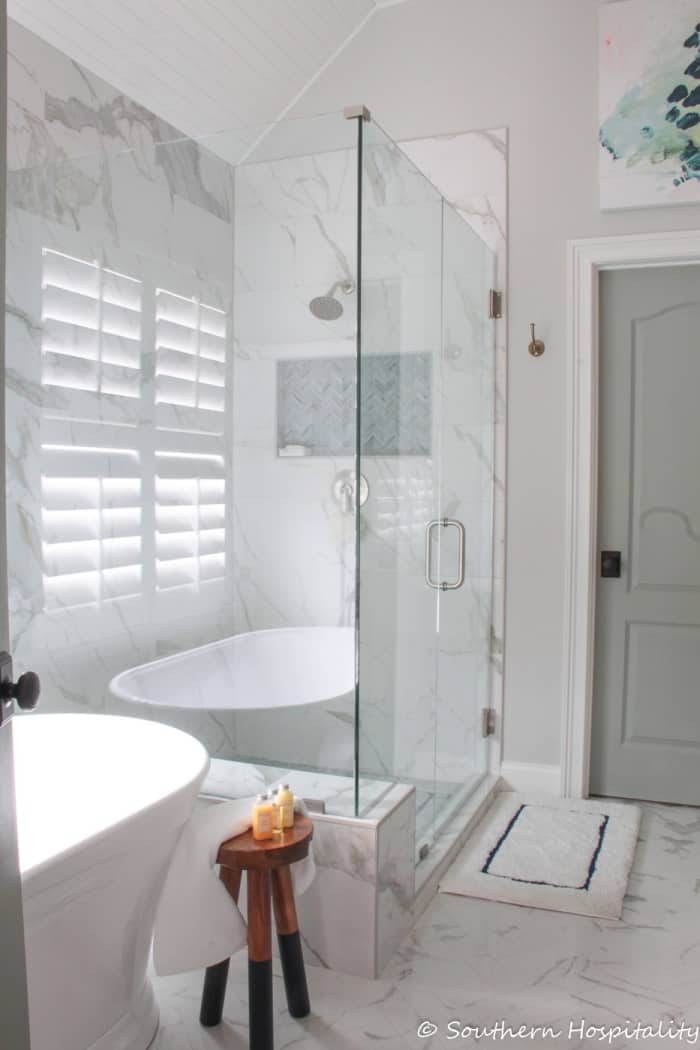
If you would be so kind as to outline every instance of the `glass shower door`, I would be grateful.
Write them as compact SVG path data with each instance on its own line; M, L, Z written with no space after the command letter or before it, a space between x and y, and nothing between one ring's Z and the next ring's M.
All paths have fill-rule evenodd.
M489 318L489 290L493 286L495 263L493 252L455 210L445 202L443 212L442 334L439 463L441 518L456 524L453 528L439 528L441 579L449 582L447 588L439 590L434 806L433 831L476 789L488 769L488 740L483 731L483 713L490 705L490 641L492 610L492 558L495 344L494 321Z
M437 457L441 339L442 201L439 193L374 122L362 122L361 298L359 468L368 482L369 499L359 510L358 536L359 596L359 677L358 760L360 813L368 806L373 778L397 779L417 786L419 808L432 803L435 764L438 594L425 584L425 545L427 525L440 514Z
M363 124L361 243L362 291L360 383L359 469L368 481L369 499L359 511L359 811L370 794L364 783L382 775L416 786L417 847L428 846L453 807L461 802L486 772L487 750L481 731L481 711L488 697L488 653L491 612L491 488L493 389L493 323L488 320L488 294L494 265L490 250L395 144L373 122Z

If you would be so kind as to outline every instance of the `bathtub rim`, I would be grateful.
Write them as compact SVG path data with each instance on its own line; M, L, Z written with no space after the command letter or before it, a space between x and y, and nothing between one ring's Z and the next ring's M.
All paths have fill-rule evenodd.
M76 712L43 712L36 715L22 715L17 721L31 720L48 717L54 718L105 719L142 723L186 737L196 744L203 760L196 774L179 784L176 790L159 796L141 808L132 812L20 872L23 893L31 893L33 883L52 868L83 851L103 842L129 825L151 816L153 812L171 803L184 793L191 791L196 799L210 767L211 760L207 751L197 738L175 727L156 721L132 716Z

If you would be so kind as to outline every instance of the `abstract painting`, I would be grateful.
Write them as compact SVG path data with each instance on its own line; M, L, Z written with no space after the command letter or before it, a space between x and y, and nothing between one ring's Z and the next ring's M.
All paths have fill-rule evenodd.
M602 209L613 209L700 202L700 0L610 0L600 6L600 203Z

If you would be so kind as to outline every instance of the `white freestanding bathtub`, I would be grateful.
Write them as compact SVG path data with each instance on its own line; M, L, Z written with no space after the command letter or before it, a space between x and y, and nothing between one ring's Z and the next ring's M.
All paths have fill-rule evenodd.
M256 710L317 704L343 696L353 688L354 660L354 630L350 628L326 627L276 629L243 633L135 667L118 674L110 683L110 691L119 699L165 706L211 710Z
M304 627L275 629L242 633L123 671L110 682L110 692L119 700L148 706L151 717L173 721L199 733L210 731L205 741L213 757L284 765L322 766L339 772L352 773L354 748L354 709L355 635L352 627ZM223 748L216 742L223 738Z
M209 766L208 754L197 740L171 727L139 719L77 714L40 714L16 718L14 728L19 851L22 874L32 1050L146 1050L158 1026L158 1011L146 972L156 905L171 854Z

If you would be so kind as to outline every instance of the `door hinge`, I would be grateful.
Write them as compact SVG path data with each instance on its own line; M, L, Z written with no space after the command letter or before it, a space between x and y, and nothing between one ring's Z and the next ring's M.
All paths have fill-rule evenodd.
M496 712L494 708L484 708L482 711L482 736L485 738L495 734L496 730Z
M490 289L489 294L489 319L502 319L503 296L502 292L494 289Z

